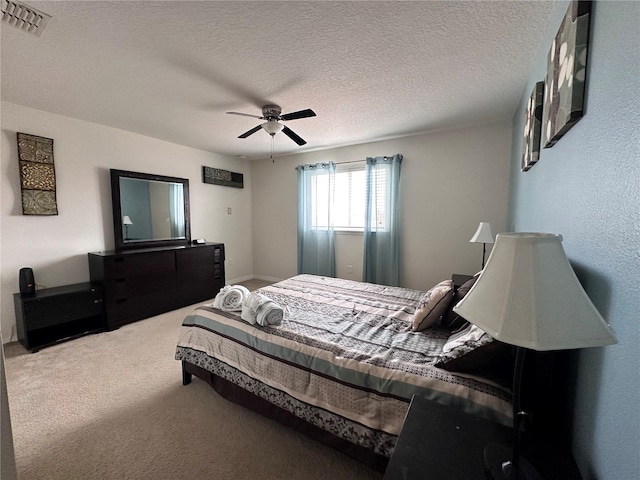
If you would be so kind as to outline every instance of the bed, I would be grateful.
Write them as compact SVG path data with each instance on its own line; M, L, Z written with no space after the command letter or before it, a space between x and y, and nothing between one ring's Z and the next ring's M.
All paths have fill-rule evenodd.
M251 325L240 318L240 313L223 311L210 305L200 306L183 320L175 357L182 362L184 384L188 384L193 374L206 381L221 395L295 428L354 457L373 468L383 471L392 453L413 394L511 426L511 393L499 374L505 363L501 360L474 359L476 365L482 363L482 369L448 368L445 360L453 358L455 363L469 353L473 355L497 344L490 341L468 342L444 322L457 294L449 280L447 293L438 302L438 321L427 328L415 330L416 316L425 309L425 298L432 299L435 288L427 292L310 275L299 275L258 290L284 309L282 324L275 326ZM457 336L454 353L442 354Z

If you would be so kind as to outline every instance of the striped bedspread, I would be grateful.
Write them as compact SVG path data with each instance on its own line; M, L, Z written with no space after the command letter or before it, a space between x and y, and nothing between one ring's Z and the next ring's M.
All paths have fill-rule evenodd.
M423 292L419 291L309 275L300 275L258 290L284 308L284 318L280 326L254 326L242 321L239 315L205 305L198 308L183 321L175 359L188 361L228 380L331 433L383 455L390 456L403 423L412 395L417 394L505 424L511 424L510 393L499 385L475 376L450 373L433 366L450 332L436 327L419 332L411 331L411 318Z

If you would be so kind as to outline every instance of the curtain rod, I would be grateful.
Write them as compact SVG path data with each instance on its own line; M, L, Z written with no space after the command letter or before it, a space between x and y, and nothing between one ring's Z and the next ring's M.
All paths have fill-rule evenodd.
M340 162L333 162L337 165L345 164L358 163L366 162L366 158L361 160L356 160ZM383 156L382 158L386 160L392 158L392 156ZM319 163L323 166L327 166L329 164L325 162L317 162Z
M338 162L333 162L337 165L355 163L362 163L366 161L367 160L352 160L354 161ZM315 164L309 164L309 168L317 168L314 166L319 164L323 167L325 167L329 165L329 163L322 162L318 162ZM299 165L294 168L298 169L297 168L302 165Z
M363 160L357 160L341 162L333 162L337 165L342 164L357 163L362 162L366 162L366 159L361 159ZM381 157L385 160L393 158L393 156L383 156Z
M357 163L366 162L366 160L362 159L364 160L357 160L341 162L333 162L337 164L335 165L344 164Z

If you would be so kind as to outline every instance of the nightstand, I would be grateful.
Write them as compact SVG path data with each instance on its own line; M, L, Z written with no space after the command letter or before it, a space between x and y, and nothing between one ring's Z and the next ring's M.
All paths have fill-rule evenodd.
M511 445L512 429L507 427L429 400L419 396L413 396L402 430L384 476L384 480L445 480L485 480L483 451L487 443L494 442Z
M513 439L511 428L435 402L419 396L413 396L408 413L394 451L384 475L384 480L486 480L484 464L484 450L487 444L496 443L511 447ZM537 441L532 440L533 447L524 450L524 456L530 460L545 480L581 480L580 475L571 453L567 447L558 445L551 437Z
M473 277L472 275L458 274L452 274L451 280L453 281L454 290L456 290L465 283Z
M77 284L37 290L31 295L14 293L14 302L18 340L28 351L37 352L41 348L63 341L91 333L95 333L103 330L103 292L101 286L88 283Z

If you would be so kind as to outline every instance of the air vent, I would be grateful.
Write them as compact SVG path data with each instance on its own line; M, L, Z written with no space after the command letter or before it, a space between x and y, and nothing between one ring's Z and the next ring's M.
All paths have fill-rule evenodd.
M2 21L8 24L39 37L47 24L51 18L51 16L19 2L7 0L1 0Z

